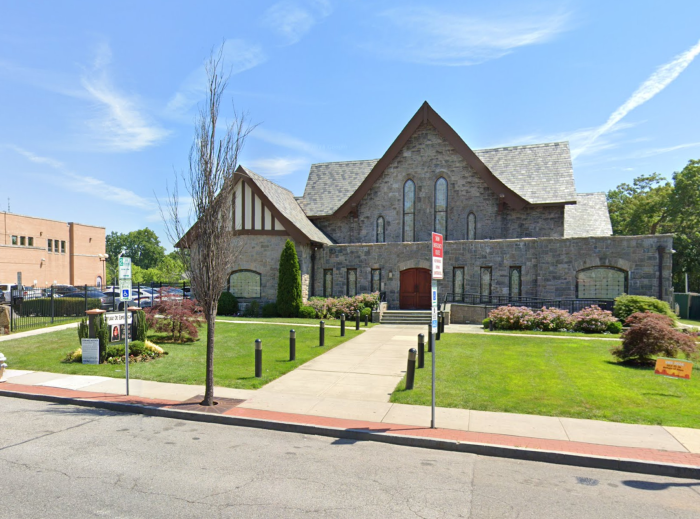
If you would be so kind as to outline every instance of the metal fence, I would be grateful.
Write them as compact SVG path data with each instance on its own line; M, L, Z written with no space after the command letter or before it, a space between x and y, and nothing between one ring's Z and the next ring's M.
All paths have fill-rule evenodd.
M599 307L604 310L613 311L614 299L548 299L529 297L516 297L487 295L468 293L446 293L443 303L443 310L446 303L461 303L471 305L491 306L492 307L507 306L526 307L532 309L540 309L543 307L563 309L573 313L594 305Z
M13 289L9 299L10 311L10 331L13 332L58 324L84 317L87 310L96 308L108 311L123 311L125 303L120 300L119 287L101 287L57 285L43 289L28 287ZM132 286L133 300L127 304L144 308L153 306L165 301L181 301L186 298L191 298L191 291L187 282L181 283L160 283L136 284Z

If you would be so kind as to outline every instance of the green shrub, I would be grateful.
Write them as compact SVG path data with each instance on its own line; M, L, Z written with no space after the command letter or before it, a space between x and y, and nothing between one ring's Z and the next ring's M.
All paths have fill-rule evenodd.
M361 310L361 317L363 320L365 316L369 316L368 317L371 321L371 317L372 309L366 307Z
M299 310L298 316L301 318L312 319L318 318L317 317L317 313L315 309L313 307L304 305Z
M490 318L486 318L482 321L482 325L484 329L489 329L490 325Z
M621 322L619 321L613 321L615 322L610 322L607 327L607 332L613 334L618 334L622 332L623 326Z
M244 317L260 317L260 303L257 301L251 301L246 307L243 313Z
M262 311L262 316L268 318L278 317L278 311L277 304L273 302L269 303L263 304Z
M109 345L110 338L110 334L109 325L106 323L103 315L100 315L97 319L95 325L96 338L98 338L99 342L100 362L104 362L105 356L106 351Z
M134 322L135 334L135 340L145 342L147 338L148 330L148 325L145 313L143 310L139 310L134 314L135 324Z
M651 312L675 318L675 314L672 311L668 303L652 297L643 296L621 295L615 299L613 314L621 321L625 321L630 316L635 313Z
M302 298L301 277L299 263L294 243L288 239L280 256L277 297L277 309L281 317L297 317L299 310L302 306Z
M88 324L87 319L83 318L80 322L77 329L78 333L79 340L81 340L85 338L89 338L89 328Z
M223 291L221 295L218 302L218 307L217 314L219 315L230 316L237 315L239 311L239 306L238 301L234 295L227 291Z

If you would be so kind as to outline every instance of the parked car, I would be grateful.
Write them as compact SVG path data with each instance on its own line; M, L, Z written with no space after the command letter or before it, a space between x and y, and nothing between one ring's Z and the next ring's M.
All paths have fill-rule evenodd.
M90 299L100 299L101 309L107 310L111 309L112 301L111 297L108 298L103 292L92 290L87 290L87 297ZM65 298L84 298L86 294L85 290L67 293L62 296Z
M137 305L141 308L144 308L152 306L151 295L142 291L140 292L132 288L132 300L128 305ZM124 310L124 302L121 301L121 292L117 286L115 290L109 290L104 292L110 302L110 306L117 310Z

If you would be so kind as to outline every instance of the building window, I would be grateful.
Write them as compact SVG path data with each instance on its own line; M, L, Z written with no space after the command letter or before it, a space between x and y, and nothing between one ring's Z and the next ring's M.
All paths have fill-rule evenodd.
M261 298L261 275L257 272L249 270L240 270L232 273L229 276L228 291L238 298Z
M323 286L323 293L324 297L332 297L333 291L333 269L324 269Z
M521 271L521 267L517 266L515 267L510 267L509 276L509 294L510 298L520 298L522 295L521 289L522 289Z
M470 212L467 217L467 240L476 240L476 218L474 213Z
M482 301L487 298L490 298L491 294L492 272L492 267L481 267L480 272L480 293Z
M354 297L357 293L357 269L347 269L347 275L346 282L347 280L346 289L346 295L350 297Z
M403 218L403 242L411 242L415 241L415 183L411 180L407 180L404 185L403 195L404 193Z
M378 216L376 223L376 243L385 243L385 221L383 216Z
M373 293L381 291L381 269L371 269L371 292Z
M26 246L26 237L24 236L20 236L20 246Z
M628 292L628 272L624 270L612 267L593 267L578 271L576 278L576 297L583 299L591 298L596 299L613 299L620 295Z
M437 180L435 185L434 232L438 233L446 237L447 231L447 218L448 196L448 184L445 178L442 177Z
M28 242L28 246L32 247L34 246L34 242L33 237L29 237L27 238Z
M48 252L52 252L52 239L48 239L47 242L47 248Z
M102 278L101 276L97 276L96 281L96 287L99 288L102 286Z
M61 241L61 253L65 253L66 251L66 243L65 241Z
M11 235L11 244L14 245L18 245L18 237L13 235L12 237Z
M464 284L464 267L455 267L453 270L453 301L463 301L465 289Z

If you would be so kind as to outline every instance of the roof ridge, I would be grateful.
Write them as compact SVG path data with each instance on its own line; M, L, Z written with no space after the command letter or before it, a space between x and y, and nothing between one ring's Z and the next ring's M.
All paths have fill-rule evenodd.
M251 169L245 166L242 166L247 172L252 173L264 181L265 181L275 186L288 192L294 197L295 197L294 193L289 189L282 186L269 179L266 177L255 172Z
M555 141L553 142L542 143L521 145L509 146L502 146L490 148L482 148L473 150L474 152L485 151L491 151L513 149L531 148L552 146L559 145L569 145L569 141Z
M311 166L317 165L332 164L339 164L357 162L369 162L373 161L377 162L381 159L358 159L356 160L339 161L335 161L316 163L312 163Z

